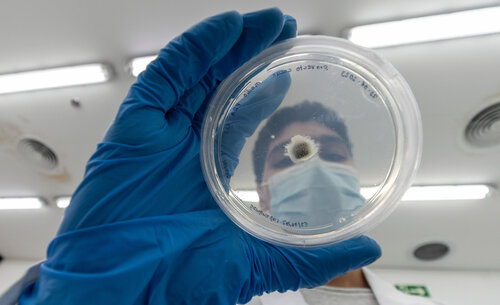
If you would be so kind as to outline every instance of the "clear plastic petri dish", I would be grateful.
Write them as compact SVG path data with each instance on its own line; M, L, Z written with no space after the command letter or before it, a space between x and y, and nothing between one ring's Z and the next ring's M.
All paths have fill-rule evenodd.
M344 39L321 36L300 36L270 47L243 65L222 82L213 96L208 107L202 129L201 161L206 182L215 200L230 219L249 234L271 243L293 247L316 247L341 241L365 233L384 220L394 209L414 177L420 160L422 141L421 119L417 104L409 86L399 72L386 60L371 50L355 45Z

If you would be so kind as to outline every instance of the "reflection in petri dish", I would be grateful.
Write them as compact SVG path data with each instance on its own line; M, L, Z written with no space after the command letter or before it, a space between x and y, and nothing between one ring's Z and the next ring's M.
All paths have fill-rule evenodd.
M244 65L221 84L212 98L202 130L202 164L207 184L222 210L240 227L258 238L281 245L300 247L314 247L347 239L365 232L382 221L394 208L413 178L419 161L421 148L421 120L415 100L403 77L385 60L369 50L356 46L345 40L320 36L308 36L288 40L269 48Z

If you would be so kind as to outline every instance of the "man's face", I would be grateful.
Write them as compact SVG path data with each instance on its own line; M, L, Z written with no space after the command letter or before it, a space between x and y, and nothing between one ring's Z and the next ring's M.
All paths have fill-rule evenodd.
M263 172L262 181L264 184L273 175L294 165L290 158L285 155L285 147L291 140L291 138L297 135L308 136L320 145L318 155L324 161L340 163L348 165L353 165L353 161L345 142L338 134L327 127L314 122L297 122L291 124L284 129L270 144L265 163ZM269 209L270 196L268 187L264 185L258 185L257 189L259 194L261 209L265 211Z

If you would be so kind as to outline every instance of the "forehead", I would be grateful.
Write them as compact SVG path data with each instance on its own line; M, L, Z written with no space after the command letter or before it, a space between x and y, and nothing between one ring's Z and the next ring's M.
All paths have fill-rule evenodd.
M276 146L281 144L290 140L293 136L298 135L308 136L312 138L317 138L323 135L330 135L341 138L338 133L325 126L315 122L296 122L289 125L271 142L268 153L272 151Z

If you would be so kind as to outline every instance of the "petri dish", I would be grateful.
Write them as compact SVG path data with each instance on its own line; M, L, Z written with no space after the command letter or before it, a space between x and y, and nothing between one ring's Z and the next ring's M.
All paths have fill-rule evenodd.
M419 164L422 144L422 130L419 109L409 86L400 73L386 60L372 50L361 47L343 39L324 36L300 36L271 46L244 64L221 83L210 101L202 127L201 162L206 183L217 203L230 219L249 234L268 242L283 246L307 248L331 244L366 233L386 218L394 209L413 179Z

